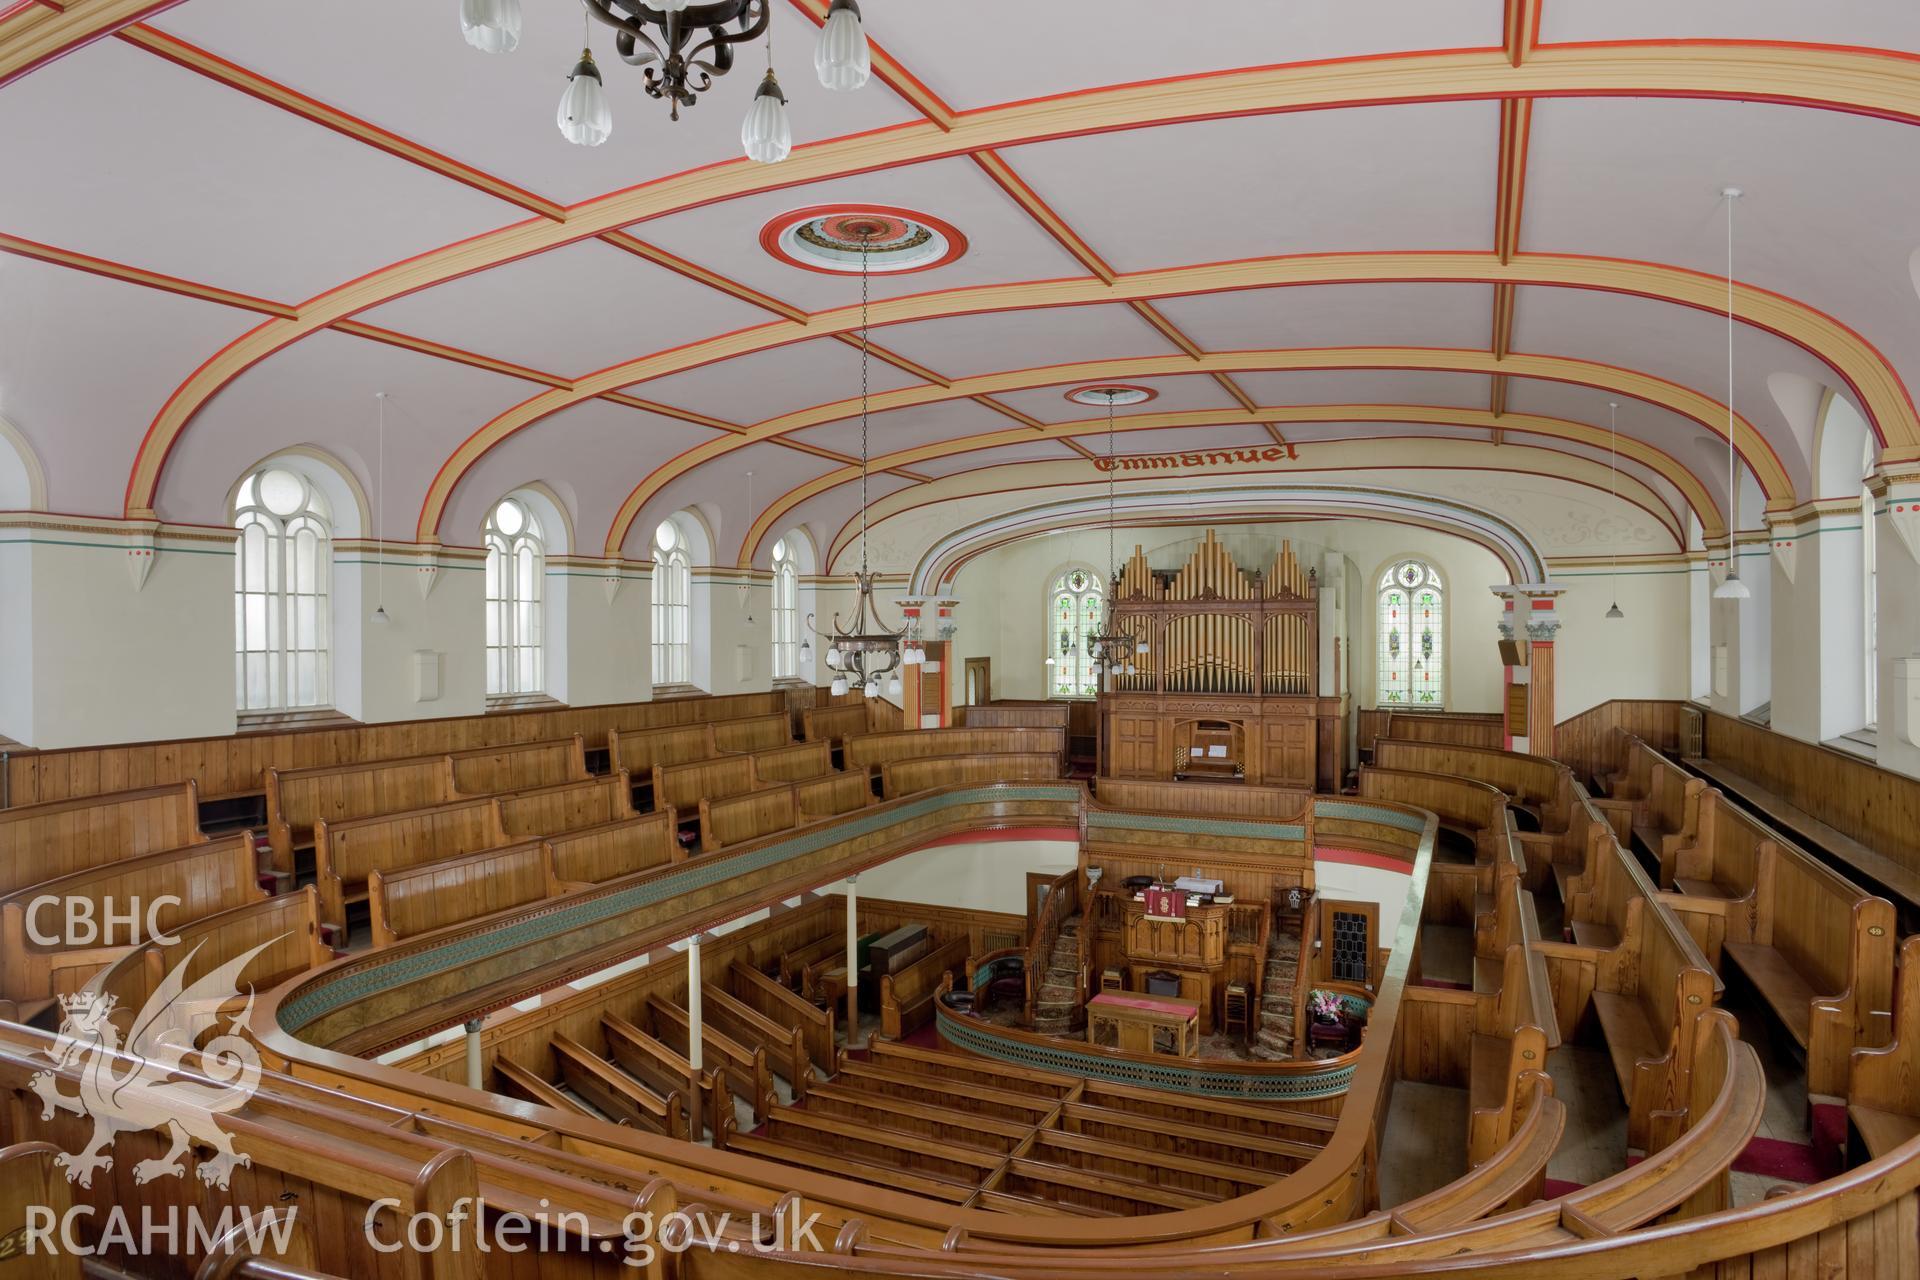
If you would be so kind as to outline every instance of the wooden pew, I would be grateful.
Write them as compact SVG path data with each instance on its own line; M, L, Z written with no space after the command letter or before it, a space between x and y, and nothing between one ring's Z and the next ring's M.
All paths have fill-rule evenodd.
M1511 849L1513 828L1506 793L1490 783L1446 775L1413 772L1366 765L1358 771L1359 794L1364 797L1412 805L1433 811L1443 825L1474 839L1477 861L1490 864Z
M246 1217L213 1243L193 1280L326 1280L326 1275L318 1270L317 1253L309 1220L299 1216L296 1207L261 1210Z
M963 935L940 945L899 973L882 975L880 982L881 1035L891 1040L899 1040L932 1020L935 1001L940 994L953 989L956 975L962 975L968 954L968 939Z
M0 1240L8 1241L11 1258L33 1257L26 1252L25 1240L28 1229L45 1225L31 1220L44 1213L52 1223L70 1222L74 1196L67 1175L55 1162L63 1154L58 1146L46 1141L20 1141L0 1149ZM92 1273L83 1267L83 1255L65 1249L56 1227L46 1244L37 1249L37 1259L16 1270L20 1280L79 1280Z
M655 809L669 805L685 812L696 812L702 799L716 800L760 790L761 785L755 775L751 756L733 755L709 760L670 766L655 765L652 774L653 802Z
M803 738L809 742L823 741L835 745L841 745L847 737L861 735L870 731L868 711L864 700L858 703L826 707L807 708L802 710Z
M806 1043L806 1036L799 1026L776 1022L741 1000L719 984L707 981L702 987L702 1008L708 1024L740 1045L763 1054L770 1071L787 1079L792 1096L797 1100L805 1096L813 1084L813 1069Z
M598 884L684 859L686 854L678 839L677 812L671 809L549 836L547 841L553 852L554 871L559 880L570 885Z
M1903 941L1892 1015L1892 1039L1883 1047L1856 1047L1851 1054L1847 1094L1849 1119L1870 1157L1878 1158L1920 1134L1920 934Z
M552 836L621 821L634 817L629 776L621 770L606 777L533 789L497 797L503 825L508 836L516 840Z
M368 879L375 870L389 871L462 856L510 844L497 798L472 798L408 812L320 823L315 832L315 873L323 923L345 930L348 904L366 900Z
M779 1027L796 1029L803 1040L810 1064L831 1070L836 1060L834 1008L818 1008L767 976L736 959L729 966L728 977L732 996Z
M832 962L844 958L845 940L839 932L831 931L809 942L783 951L778 958L778 974L780 982L789 989L806 994L804 975L807 969L823 961Z
M861 773L839 773L797 783L792 786L800 822L817 821L873 804L876 800L867 777Z
M199 826L197 788L190 782L0 810L0 894L116 861L207 841Z
M455 787L464 795L484 795L519 791L589 778L582 736L577 733L568 738L496 746L452 753Z
M654 766L685 763L712 758L720 753L714 742L712 726L704 723L649 730L613 730L608 735L610 770L626 769L633 777L649 778Z
M1626 769L1612 777L1619 791L1610 790L1608 800L1594 802L1603 809L1613 803L1625 803L1629 812L1628 825L1632 834L1656 859L1662 868L1662 884L1667 883L1675 849L1695 842L1700 820L1700 805L1707 786L1634 735L1626 735L1623 751Z
M1375 742L1374 763L1383 768L1406 771L1445 774L1490 783L1505 792L1512 801L1537 817L1541 832L1552 834L1565 831L1574 811L1572 771L1556 761L1524 753L1381 738Z
M1031 752L934 757L884 763L881 767L883 797L889 799L916 792L953 784L1026 780L1052 780L1061 777L1060 757L1054 754Z
M705 1010L703 1001L702 1035L703 1051L726 1069L730 1087L746 1090L756 1121L761 1120L776 1103L777 1097L766 1050L762 1045L749 1045L723 1032ZM687 1008L656 993L648 996L646 1030L683 1057L690 1053L691 1021Z
M316 845L319 825L431 807L462 799L455 786L451 758L442 755L293 770L268 769L265 778L266 809L273 870L290 875L295 871L295 851Z
M182 979L187 984L260 947L237 976L238 1001L269 990L334 958L334 953L320 938L318 896L312 885L294 892L263 898L172 928L172 944L149 940L133 948L95 978L98 990L116 999L115 1018L125 1032L173 967L184 966Z
M797 743L786 746L754 752L752 756L755 777L761 785L778 785L830 775L836 772L828 743Z
M844 766L851 771L876 771L885 763L936 756L1037 752L1065 758L1065 730L1040 728L948 728L864 734L846 739Z
M782 713L715 721L711 723L715 747L721 752L748 753L770 750L792 744L794 740L789 715Z
M1390 711L1381 736L1386 738L1489 749L1503 749L1505 727L1504 718L1496 713L1461 713L1406 711Z
M595 1109L614 1122L658 1133L684 1141L688 1138L686 1100L677 1089L661 1095L564 1034L555 1034L550 1045L563 1083Z
M193 921L257 901L267 895L259 885L252 832L244 831L204 842L87 868L22 889L0 900L0 997L20 1005L26 1015L58 996L78 991L90 978L147 940L148 927L168 934ZM53 942L35 942L35 933Z
M374 869L368 874L367 887L373 947L380 950L403 939L555 896L563 890L553 871L551 847L537 840L402 869Z
M651 1027L644 1028L610 1013L601 1017L600 1029L607 1047L606 1057L662 1098L678 1094L689 1111L684 1122L690 1135L700 1137L708 1120L733 1113L732 1096L724 1064L715 1064L696 1070L687 1058L654 1035Z
M751 792L715 800L703 798L698 801L700 844L702 852L713 852L723 847L790 829L800 821L794 787L782 786L774 789Z
M1610 828L1583 799L1580 822L1602 833L1593 839L1591 859L1584 873L1573 880L1566 913L1572 943L1542 942L1563 1039L1590 1007L1598 1018L1629 1109L1629 1146L1648 1152L1658 1151L1685 1128L1696 1020L1714 1004L1720 985L1707 957L1672 912L1634 858L1612 836Z

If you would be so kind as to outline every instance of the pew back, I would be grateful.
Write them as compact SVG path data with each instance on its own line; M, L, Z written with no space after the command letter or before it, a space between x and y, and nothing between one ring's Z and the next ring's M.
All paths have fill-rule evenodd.
M622 769L606 777L533 789L498 797L502 823L508 836L515 840L549 836L624 820L634 816L629 775Z
M1490 783L1508 794L1514 801L1537 812L1544 832L1562 832L1572 817L1573 798L1571 770L1548 758L1516 752L1382 738L1375 743L1375 763L1381 767L1406 771L1445 774Z
M697 810L701 799L718 799L752 792L760 788L750 755L733 755L684 764L667 766L655 765L652 776L653 803L656 808L670 806L687 811Z
M1060 777L1060 757L1046 753L994 753L979 755L935 757L889 762L881 766L883 797L890 799L916 792L953 784L1026 780L1051 780Z
M368 895L374 948L384 948L406 938L554 896L561 890L553 871L551 848L544 842L534 841L391 871L373 870L368 877Z
M889 762L936 756L1034 752L1065 756L1065 730L1044 728L950 728L865 734L847 739L845 746L845 766L849 769L874 768Z
M0 894L111 862L206 841L199 827L197 788L190 782L0 811Z
M698 724L650 730L613 730L608 737L610 766L615 770L624 769L636 776L646 776L655 765L682 763L709 758L717 754L711 724Z
M714 743L718 750L725 752L756 752L785 746L793 742L790 718L784 713L718 721L712 723Z
M677 812L670 808L636 817L550 836L547 841L552 851L555 874L561 881L576 884L601 883L685 858L677 837Z
M699 801L700 839L703 852L712 852L724 846L738 843L791 828L800 820L793 786L785 786L715 800L703 799Z
M323 920L332 925L345 926L347 901L358 898L373 871L389 871L477 852L509 843L497 797L468 799L409 812L324 823L316 830L315 865Z
M485 795L529 789L590 778L586 765L583 739L578 733L570 737L529 743L497 746L452 753L455 787L465 795Z
M759 751L753 754L754 776L761 785L774 785L799 781L822 776L835 772L829 744L823 742L807 742Z
M451 758L441 755L294 770L268 769L266 776L266 813L274 868L286 874L294 871L294 851L314 841L319 825L446 804L458 799Z
M800 821L815 821L864 807L875 802L869 779L863 772L834 774L794 784L792 788Z
M858 703L837 706L808 708L801 711L805 741L825 741L838 744L848 737L868 733L870 728L869 717L864 700Z
M881 1035L896 1040L915 1031L932 1019L935 1000L941 992L952 988L955 975L963 971L968 955L968 938L962 934L935 948L899 973L883 975L880 981Z

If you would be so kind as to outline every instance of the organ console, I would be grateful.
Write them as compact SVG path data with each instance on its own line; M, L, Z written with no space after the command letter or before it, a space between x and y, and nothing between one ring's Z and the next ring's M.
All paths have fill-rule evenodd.
M1170 779L1185 777L1234 778L1273 785L1334 789L1342 754L1339 699L1319 697L1319 588L1313 571L1302 568L1289 542L1283 542L1268 571L1242 571L1211 529L1178 572L1153 571L1138 545L1113 584L1112 618L1117 629L1137 640L1131 673L1111 673L1099 700L1101 774L1116 777Z

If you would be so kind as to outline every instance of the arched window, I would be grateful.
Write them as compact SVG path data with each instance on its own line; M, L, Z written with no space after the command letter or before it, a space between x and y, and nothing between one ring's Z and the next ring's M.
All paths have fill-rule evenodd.
M510 498L502 500L489 514L483 530L487 555L485 567L487 684L488 696L530 695L545 690L544 617L545 536L534 512L520 501Z
M690 683L690 616L691 574L686 535L673 520L663 521L656 531L652 555L654 561L652 607L652 678L655 686Z
M772 613L773 675L774 679L794 679L799 675L799 656L798 562L789 538L782 538L773 545Z
M1877 628L1877 564L1875 500L1867 480L1863 480L1861 501L1863 584L1863 665L1864 722L1867 729L1876 728L1878 715ZM1864 462L1865 474L1870 479L1875 460L1870 438Z
M1104 586L1094 574L1075 568L1058 577L1049 593L1045 635L1047 639L1048 696L1062 698L1097 696L1100 682L1094 670L1090 638L1099 632L1104 602Z
M1380 578L1378 594L1378 663L1377 706L1392 708L1439 709L1444 707L1444 632L1443 583L1433 566L1416 558L1393 563Z
M268 465L242 482L235 498L234 523L240 532L236 554L236 702L241 712L275 711L331 706L332 697L330 659L332 624L330 611L332 511L325 497L303 476L284 466Z

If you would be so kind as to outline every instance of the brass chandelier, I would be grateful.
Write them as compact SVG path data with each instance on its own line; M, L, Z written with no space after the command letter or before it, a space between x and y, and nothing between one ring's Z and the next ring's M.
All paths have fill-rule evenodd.
M1114 417L1115 405L1127 389L1118 387L1091 388L1086 394L1104 399L1107 407L1108 507L1107 523L1110 573L1099 633L1087 637L1094 675L1127 676L1137 674L1134 655L1148 653L1149 645L1145 639L1137 640L1120 628L1116 616L1116 600L1121 572L1115 546L1116 509L1114 476L1117 469L1116 463Z

